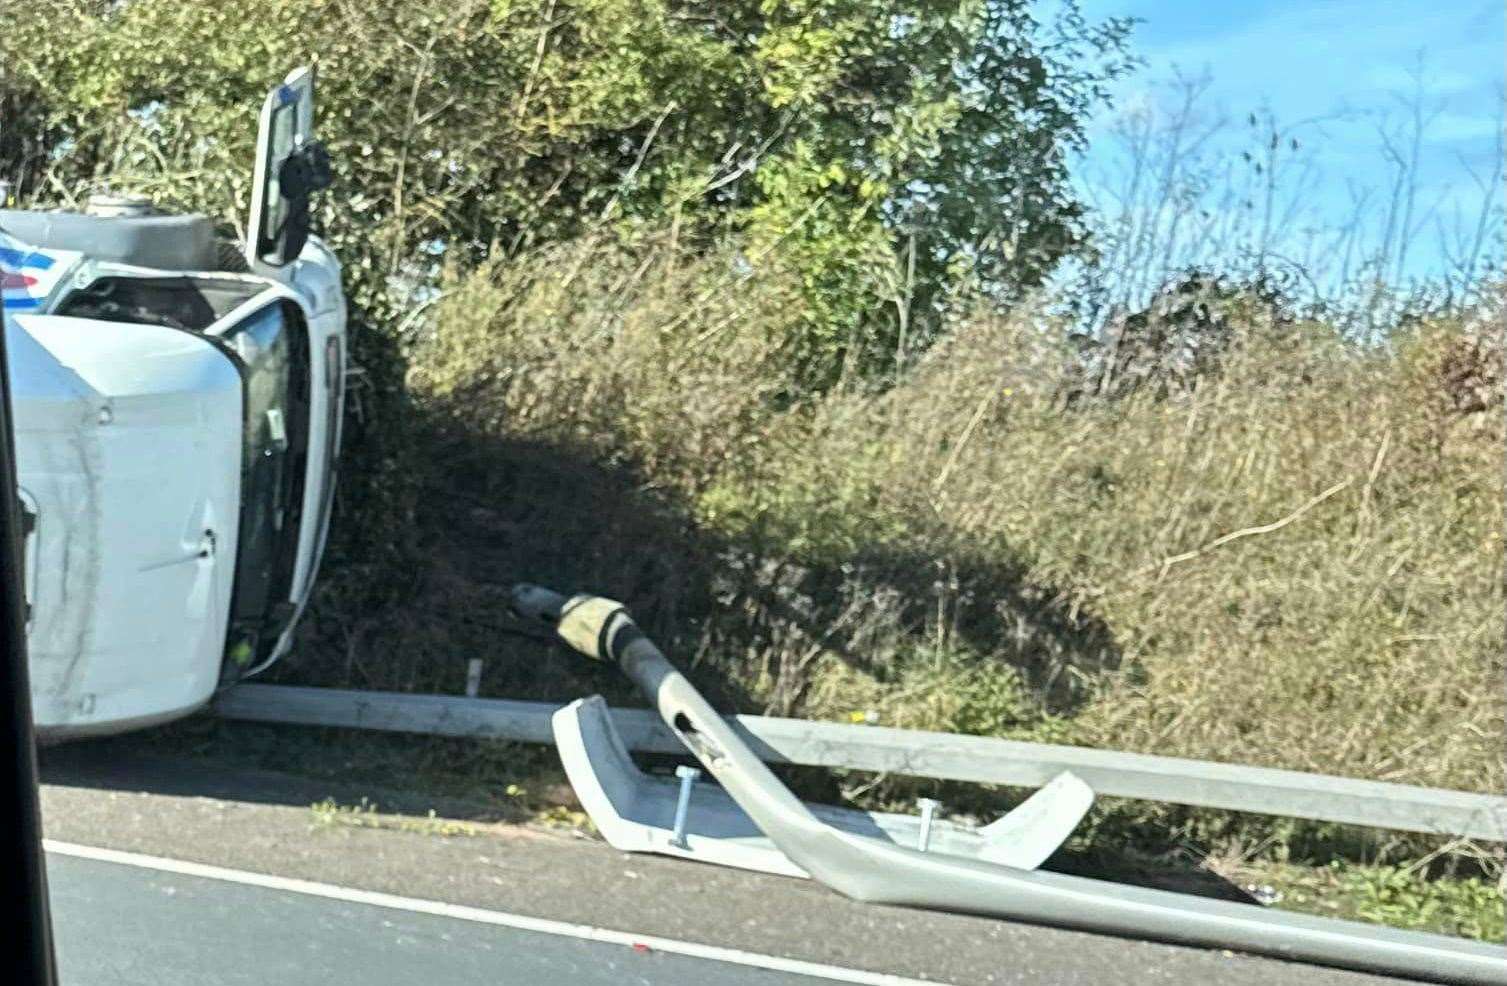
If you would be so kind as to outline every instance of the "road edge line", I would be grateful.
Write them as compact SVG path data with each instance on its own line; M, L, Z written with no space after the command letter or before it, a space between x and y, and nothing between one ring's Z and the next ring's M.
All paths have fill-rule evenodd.
M698 943L425 899L409 897L330 884L56 840L43 839L43 850L59 855L330 899L608 944L643 947L672 954L864 986L937 986L933 982Z

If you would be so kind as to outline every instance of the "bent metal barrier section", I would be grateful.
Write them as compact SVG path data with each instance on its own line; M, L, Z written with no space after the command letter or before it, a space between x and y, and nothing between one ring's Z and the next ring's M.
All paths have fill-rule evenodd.
M1000 865L975 857L923 851L838 828L818 818L781 783L729 722L719 715L637 627L620 604L595 596L566 597L539 587L517 586L513 595L518 614L553 627L563 640L587 656L617 665L653 703L662 720L721 785L724 791L791 862L836 891L858 900L975 913L1102 932L1239 950L1453 983L1507 983L1507 949L1480 942L1284 912L1101 881Z
M573 790L603 838L617 850L654 853L782 875L805 877L809 875L788 858L723 789L710 785L697 785L695 769L679 767L680 783L645 774L633 762L600 695L574 701L554 714L553 725L557 748ZM1065 841L1093 803L1093 791L1075 776L1064 772L998 821L978 828L917 815L859 811L820 804L806 806L825 824L861 835L1028 870L1037 868Z

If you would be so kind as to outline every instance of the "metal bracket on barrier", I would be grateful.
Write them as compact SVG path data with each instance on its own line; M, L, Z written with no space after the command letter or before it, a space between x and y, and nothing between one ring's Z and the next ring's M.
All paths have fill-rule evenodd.
M611 712L600 695L574 701L554 714L552 722L557 748L568 777L582 805L608 843L623 851L650 852L787 876L810 876L780 850L725 791L708 783L693 785L681 832L675 822L683 785L645 774L634 763L613 724ZM1036 869L1068 837L1092 804L1093 792L1074 775L1064 772L1003 818L977 829L940 820L930 822L925 840L928 851L971 858L1024 870ZM815 818L836 829L906 847L918 847L922 841L923 819L910 815L860 811L833 806L806 805Z

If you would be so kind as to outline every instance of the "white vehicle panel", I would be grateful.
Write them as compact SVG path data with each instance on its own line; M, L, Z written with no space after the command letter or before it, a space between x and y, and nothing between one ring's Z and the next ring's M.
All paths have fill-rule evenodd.
M9 337L29 352L25 376L55 381L51 390L24 384L16 393L18 474L38 513L37 565L30 647L34 712L39 730L56 736L179 714L207 702L218 681L234 567L240 489L241 381L233 362L202 336L163 327L52 316L18 316Z

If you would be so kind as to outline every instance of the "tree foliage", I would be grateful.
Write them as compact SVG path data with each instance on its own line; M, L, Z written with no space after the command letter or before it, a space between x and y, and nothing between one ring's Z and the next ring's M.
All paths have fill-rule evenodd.
M1070 2L1050 23L1037 21L1027 0L720 0L264 0L251 7L205 0L41 0L0 34L1 165L31 201L57 202L103 186L130 187L238 224L246 209L256 113L263 92L290 66L315 59L319 66L319 127L335 162L337 185L323 203L322 230L348 264L354 300L377 316L400 309L445 260L465 266L605 227L622 233L666 225L689 244L736 234L748 265L785 265L800 279L809 313L787 343L812 382L828 382L845 366L872 370L931 339L950 291L965 280L1006 303L1039 282L1060 257L1084 247L1081 209L1066 184L1066 158L1107 80L1126 68L1126 21L1088 25Z

